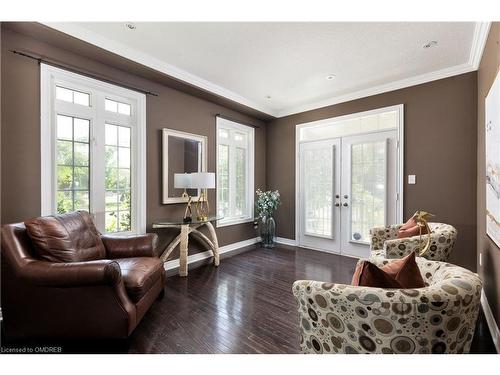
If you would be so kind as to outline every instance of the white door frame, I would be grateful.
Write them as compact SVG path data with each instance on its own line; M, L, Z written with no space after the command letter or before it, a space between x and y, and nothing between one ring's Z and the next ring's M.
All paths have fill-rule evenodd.
M295 241L295 245L299 245L300 217L299 207L300 203L300 199L299 195L300 189L300 130L309 127L316 127L320 125L326 125L330 123L346 120L358 117L371 115L396 110L398 114L397 139L398 145L397 171L398 175L397 180L397 189L399 196L397 204L397 217L398 222L403 222L404 196L404 103L397 105L384 107L366 111L358 112L346 115L334 117L316 121L298 124L295 126Z

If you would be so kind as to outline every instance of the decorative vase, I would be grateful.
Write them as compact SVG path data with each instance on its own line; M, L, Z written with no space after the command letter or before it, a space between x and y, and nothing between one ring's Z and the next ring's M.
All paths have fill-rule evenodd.
M270 248L274 247L275 241L275 233L276 225L275 221L272 216L263 216L259 223L259 234L261 238L261 245L266 248Z

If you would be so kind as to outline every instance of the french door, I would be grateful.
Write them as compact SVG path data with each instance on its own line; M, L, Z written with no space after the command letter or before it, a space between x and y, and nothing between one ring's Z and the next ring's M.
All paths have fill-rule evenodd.
M397 222L398 188L397 130L342 137L326 140L300 143L299 191L299 246L360 257L369 256L369 231L371 227Z

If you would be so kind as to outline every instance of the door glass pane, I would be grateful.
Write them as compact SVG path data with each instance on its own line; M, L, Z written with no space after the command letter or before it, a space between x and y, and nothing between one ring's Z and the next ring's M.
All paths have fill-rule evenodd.
M304 166L303 170L304 186L304 209L305 233L309 235L332 237L333 217L332 219L333 183L333 146L328 147L304 150Z
M351 227L350 240L369 243L369 231L371 227L380 226L385 225L386 207L386 153L387 149L386 140L373 142L367 142L351 145Z

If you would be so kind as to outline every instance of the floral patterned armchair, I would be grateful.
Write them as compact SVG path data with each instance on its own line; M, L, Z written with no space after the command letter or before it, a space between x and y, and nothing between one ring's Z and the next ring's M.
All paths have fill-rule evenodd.
M390 259L401 258L407 255L412 251L418 251L427 242L427 234L423 234L421 240L419 236L397 239L397 230L403 225L401 224L382 227L377 227L371 228L370 233L371 244L370 249L370 259ZM429 249L423 257L427 259L446 262L448 259L457 237L457 230L451 225L442 223L428 222L431 232L431 240Z
M432 261L417 256L417 263L427 287L415 289L387 289L347 285L307 280L296 281L292 288L298 307L300 331L300 348L303 353L401 353L407 354L442 353L469 353L479 311L482 284L478 276L470 271L448 263ZM394 260L386 260L373 262L380 266Z

